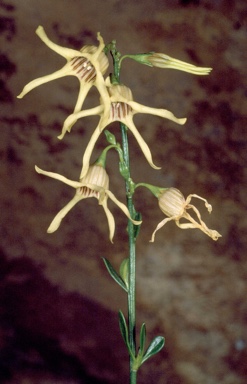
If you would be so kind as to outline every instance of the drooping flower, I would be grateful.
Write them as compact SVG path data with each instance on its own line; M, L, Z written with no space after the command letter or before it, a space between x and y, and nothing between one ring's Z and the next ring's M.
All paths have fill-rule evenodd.
M109 177L105 169L102 165L96 163L90 166L86 175L81 178L79 182L70 180L59 174L42 170L35 165L36 172L61 181L70 186L76 189L75 195L69 203L65 207L60 210L51 223L47 231L49 233L55 232L59 227L62 220L73 207L81 200L88 198L95 197L104 210L108 221L110 242L113 242L113 238L115 231L115 221L113 216L108 207L107 202L109 197L124 213L136 226L142 223L132 219L126 205L120 202L109 189Z
M155 166L153 162L151 152L147 144L137 129L133 121L133 116L138 113L150 114L171 120L181 125L186 122L186 118L176 118L173 113L167 110L148 107L140 104L134 101L131 90L127 86L111 84L108 77L106 81L110 98L110 110L108 118L104 114L104 106L101 99L101 104L97 107L82 111L71 115L65 120L61 134L58 138L62 139L67 131L70 131L72 127L78 119L86 116L97 115L101 116L99 123L91 137L83 157L83 164L81 176L82 177L86 174L89 167L91 155L96 142L106 126L115 121L118 121L126 125L134 135L141 149L149 164L155 169L159 169L159 167Z
M92 86L96 86L101 96L103 103L109 98L104 81L103 75L106 71L109 65L108 59L104 52L102 51L105 45L100 33L98 33L97 38L99 42L99 47L87 45L82 47L80 51L60 46L51 41L47 36L42 26L38 26L36 33L47 46L58 54L64 57L68 62L60 69L51 74L38 78L28 83L23 89L23 91L16 97L21 98L33 89L45 83L66 76L75 76L79 79L80 87L78 98L73 112L77 112L81 110L84 100Z
M168 221L174 220L177 226L183 229L194 228L198 228L214 240L216 240L221 236L216 230L212 230L208 228L204 222L202 221L200 213L196 207L190 203L192 197L194 197L204 201L207 209L210 214L212 210L212 206L207 202L207 200L195 194L191 194L185 199L182 193L178 189L174 188L168 188L162 190L158 196L158 203L161 210L169 218L166 218L159 223L156 228L152 235L151 242L154 242L156 232L165 225ZM189 209L193 210L198 221L193 218L188 212ZM180 220L184 218L189 221L186 223L180 223Z

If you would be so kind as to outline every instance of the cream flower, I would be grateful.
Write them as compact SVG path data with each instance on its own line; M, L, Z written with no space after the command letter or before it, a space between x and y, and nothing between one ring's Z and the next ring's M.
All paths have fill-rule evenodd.
M109 65L108 57L102 51L105 45L100 33L98 33L97 38L99 42L99 46L84 46L80 51L59 46L51 41L47 36L42 26L39 26L36 31L37 34L40 38L47 46L58 54L64 57L68 62L59 70L51 74L39 78L32 81L26 85L21 93L16 97L21 98L33 89L40 85L59 78L72 75L78 77L80 84L80 88L78 98L73 112L77 112L81 110L83 103L90 89L93 85L97 87L102 99L106 101L109 97L105 85L103 75L106 71Z
M177 226L183 229L192 228L198 228L214 240L216 240L221 236L216 230L212 230L208 228L201 218L200 212L198 210L195 206L190 204L192 197L200 199L204 201L209 213L212 211L212 206L208 204L207 200L195 194L191 194L185 199L181 192L175 188L169 188L162 191L161 192L158 198L160 208L162 212L168 216L168 218L166 218L159 223L152 235L151 242L154 242L156 232L162 227L169 221L174 220ZM187 212L191 208L199 220L197 221ZM179 223L181 218L187 219L190 223Z
M160 117L169 119L181 125L185 123L186 118L176 118L169 110L153 108L142 105L134 101L131 90L127 87L123 85L114 85L109 83L109 78L107 78L106 83L110 97L110 112L107 120L105 119L104 110L104 106L101 104L97 107L79 112L71 115L65 120L61 135L57 137L62 139L66 132L71 130L71 128L79 118L92 115L98 115L101 117L99 123L91 137L83 157L83 164L81 176L82 178L87 172L89 167L91 155L96 142L104 128L111 123L115 121L119 121L128 127L135 137L141 149L149 164L155 169L159 169L159 167L155 166L153 162L151 152L148 146L137 129L133 121L133 116L138 113L152 114Z
M141 224L141 221L136 221L132 219L126 206L118 200L115 196L109 189L109 177L104 168L100 165L93 165L89 167L87 174L77 182L73 181L59 174L51 172L46 172L35 166L36 172L61 181L70 186L76 189L76 194L66 206L60 210L51 223L47 231L49 233L55 232L59 227L62 220L66 215L79 201L87 198L94 197L99 200L99 205L102 205L108 221L109 229L109 236L111 243L113 238L115 230L115 223L114 218L107 205L108 197L114 202L135 225Z

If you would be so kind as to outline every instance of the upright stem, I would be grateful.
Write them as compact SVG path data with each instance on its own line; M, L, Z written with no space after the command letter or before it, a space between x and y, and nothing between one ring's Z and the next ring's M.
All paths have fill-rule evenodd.
M129 344L132 352L132 356L130 356L130 384L136 384L137 376L137 371L133 369L134 361L133 356L136 356L136 263L135 230L134 225L129 219L128 221L129 252L129 278L128 301L128 317L129 339ZM122 138L122 142L123 156L125 164L127 168L127 175L125 178L125 186L126 190L127 206L129 210L131 217L134 218L135 216L135 210L132 198L133 192L131 188L130 166L129 155L128 139L127 132L127 128L124 124L120 123ZM111 44L111 48L110 50L113 58L113 62L114 70L112 81L116 83L120 83L120 53L116 49L116 43L114 40Z
M128 302L128 313L129 335L129 339L130 347L134 356L136 355L136 253L135 240L134 225L129 219L128 221L129 250L129 279ZM128 179L126 179L126 187L127 205L132 218L135 216L135 211L132 198L130 182L131 182L130 175L129 154L128 145L127 130L125 125L121 124L122 138L123 156L129 172ZM130 384L136 384L136 371L133 370L133 360L130 355Z

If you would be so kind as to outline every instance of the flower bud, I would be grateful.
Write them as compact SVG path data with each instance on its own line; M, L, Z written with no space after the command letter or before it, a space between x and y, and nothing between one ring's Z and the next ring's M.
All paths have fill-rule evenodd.
M196 75L207 75L211 72L212 68L202 67L198 67L192 64L187 63L183 61L178 60L171 57L162 53L158 53L154 52L154 53L150 54L150 56L146 57L146 59L149 63L152 66L162 68L170 68L187 72Z

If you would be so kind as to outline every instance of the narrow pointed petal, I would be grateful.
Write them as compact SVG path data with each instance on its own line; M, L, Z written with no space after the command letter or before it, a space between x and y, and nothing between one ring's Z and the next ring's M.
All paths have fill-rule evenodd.
M141 221L137 221L131 218L129 211L125 204L121 203L110 190L105 190L105 192L114 203L119 207L132 222L132 223L136 225L139 225L143 222Z
M55 217L47 230L48 233L52 233L56 231L59 227L63 218L67 215L67 214L79 201L83 199L83 197L78 195L75 195L73 199L64 207L63 207Z
M112 243L113 243L113 238L115 231L115 222L114 218L107 205L107 199L104 199L101 204L104 210L107 217L109 229L109 238Z
M53 73L36 79L30 82L24 87L22 91L17 97L17 98L21 98L28 93L33 89L41 85L54 80L68 75L71 70L69 68L66 63L66 65L63 68Z
M76 104L73 113L75 113L79 112L82 108L84 101L89 91L93 84L90 82L80 81L80 85L79 92Z
M80 179L81 179L87 174L90 164L91 155L95 145L101 133L101 119L98 125L93 133L87 146L84 153L82 163L82 170L80 175Z
M156 232L161 228L168 222L175 219L174 215L173 217L167 218L166 218L159 223L156 228L152 235L150 242L154 242Z
M99 45L96 51L93 55L94 59L98 59L98 58L105 46L104 41L99 31L97 34L97 40L99 41Z
M60 139L62 139L66 133L66 132L70 132L72 127L77 121L80 118L88 116L96 115L100 115L101 112L103 107L101 106L97 106L97 107L86 110L80 112L74 113L67 117L65 121L64 122L61 134L57 137Z
M185 123L187 119L185 118L179 118L175 117L173 113L165 109L152 108L147 106L145 106L133 101L129 101L128 104L132 107L134 115L135 113L139 113L150 114L157 116L159 116L163 118L166 118L177 123L181 125L185 124Z
M182 229L196 228L199 229L214 240L217 241L219 237L223 237L215 230L212 230L207 227L203 221L203 225L199 225L201 224L195 222L194 224L190 223L181 223L178 221L176 221L177 226L181 228Z
M50 172L45 171L36 166L35 165L35 169L37 173L42 174L44 175L60 181L61 181L66 184L74 188L80 188L83 184L79 182L76 182L72 180L68 179L65 177L61 175L56 173Z
M58 45L50 40L46 34L43 27L41 26L40 26L36 29L36 33L45 44L52 50L63 57L68 60L74 57L74 56L78 56L78 51L73 49L63 47Z
M101 97L101 101L103 108L102 120L101 124L102 126L106 126L109 122L108 122L110 114L111 104L111 102L109 94L105 85L105 81L103 75L98 70L95 82L95 84L94 84L97 88L99 92Z
M188 202L190 202L192 197L198 198L199 199L205 202L205 205L209 213L213 212L212 211L212 207L211 204L209 204L207 200L196 194L191 194L187 197L186 201L186 205L190 203Z
M126 116L126 118L121 121L131 130L131 131L135 137L143 153L151 167L155 169L161 169L161 167L156 166L153 162L151 152L147 144L144 140L135 126L133 122L132 117L128 116Z

